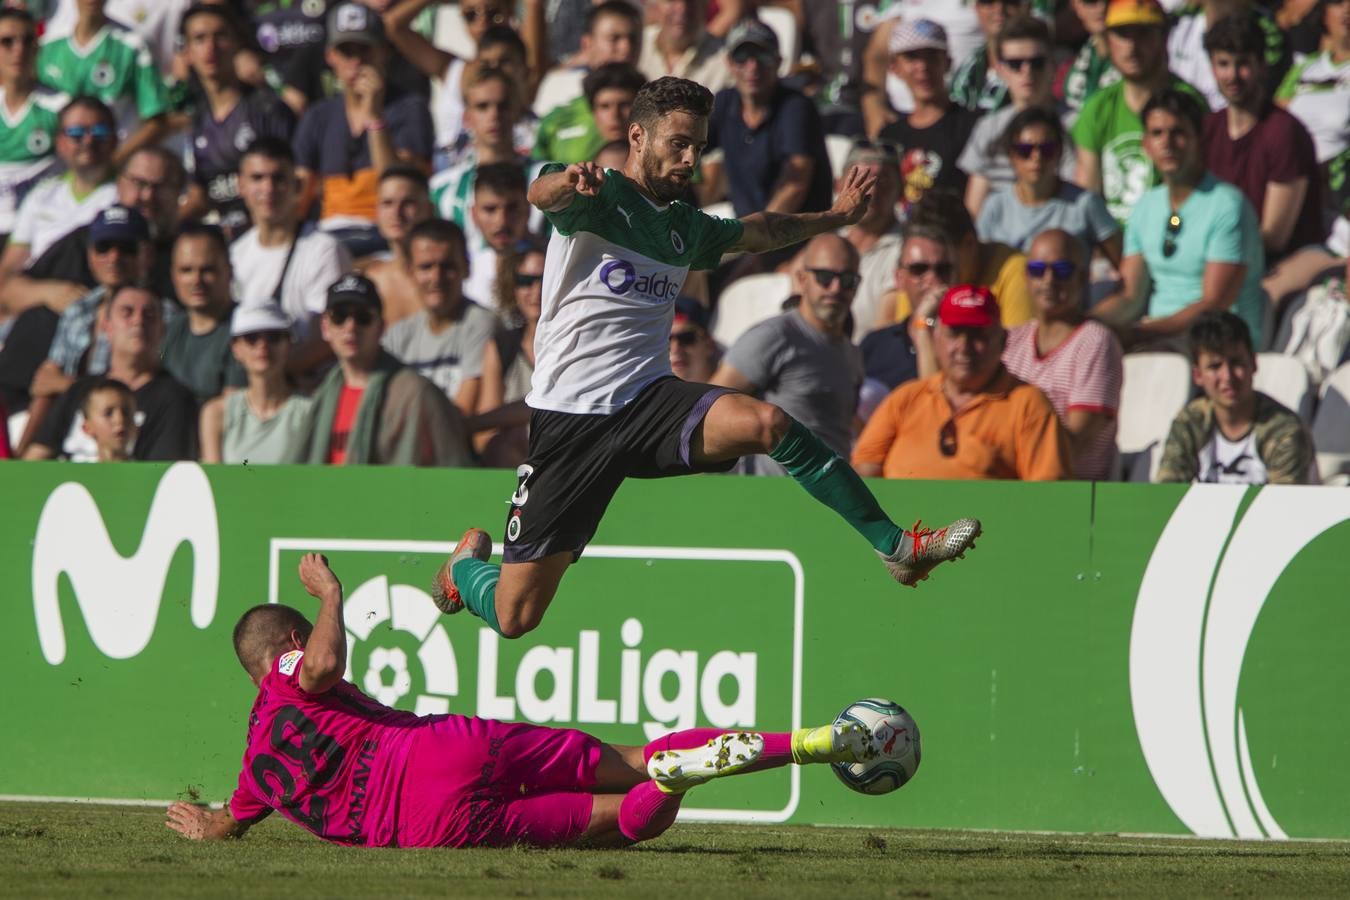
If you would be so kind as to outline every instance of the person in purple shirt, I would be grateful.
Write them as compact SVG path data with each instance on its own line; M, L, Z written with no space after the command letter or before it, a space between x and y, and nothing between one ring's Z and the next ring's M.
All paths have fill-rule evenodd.
M180 801L168 807L166 826L193 840L237 838L273 811L330 842L348 846L447 847L556 846L620 846L657 837L673 824L686 790L717 777L796 764L861 761L901 755L909 749L899 721L887 719L873 730L852 722L774 734L702 728L672 733L640 747L608 744L584 732L445 714L422 716L386 707L343 679L347 661L342 586L322 555L309 553L298 564L301 584L321 605L314 624L290 606L264 603L245 612L232 633L236 656L259 690L250 717L238 788L220 811Z

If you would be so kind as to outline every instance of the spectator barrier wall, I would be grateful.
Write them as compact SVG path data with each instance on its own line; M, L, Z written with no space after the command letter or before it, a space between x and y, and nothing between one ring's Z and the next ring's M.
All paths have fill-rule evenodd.
M4 705L0 795L158 800L189 796L221 801L234 786L252 691L230 648L230 629L244 608L272 599L315 610L294 576L300 552L324 551L344 583L353 681L395 706L577 725L615 742L638 743L667 729L704 725L778 730L827 721L851 699L891 696L911 709L923 731L923 765L912 784L886 798L851 794L823 766L726 780L691 794L688 817L737 821L1288 837L1350 837L1348 693L1350 490L1066 484L874 483L885 505L908 522L978 514L986 524L976 552L914 591L891 584L869 547L787 480L709 477L626 484L539 631L515 643L498 639L471 617L439 618L427 595L433 573L459 533L473 524L501 533L514 480L509 472L131 465L12 464L0 466Z

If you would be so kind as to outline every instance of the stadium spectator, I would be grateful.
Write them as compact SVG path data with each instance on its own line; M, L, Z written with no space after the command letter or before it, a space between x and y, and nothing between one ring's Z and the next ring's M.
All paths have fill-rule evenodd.
M894 275L895 284L899 293L907 298L913 298L912 309L904 319L895 323L888 309L883 323L864 338L860 346L866 376L892 389L909 380L938 371L932 348L931 331L935 325L938 305L953 280L957 255L955 247L947 233L932 223L911 222L904 225L900 255Z
M246 388L214 398L203 405L200 420L201 462L209 463L285 464L306 462L312 426L313 405L310 398L295 392L286 376L290 319L280 307L270 302L237 308L230 326L230 352L247 377Z
M199 93L192 117L185 158L192 177L184 204L184 218L191 219L209 215L233 239L249 227L247 210L239 196L238 173L240 157L254 139L265 136L290 141L295 127L294 113L267 87L255 87L242 81L235 72L235 61L241 46L241 25L227 6L195 4L185 12L181 24L185 56Z
M385 329L381 343L385 350L441 389L465 417L476 413L481 389L484 349L493 340L496 318L490 310L465 299L461 290L468 263L464 232L453 223L433 218L414 227L409 236L409 268L422 309Z
M911 211L908 224L930 228L944 235L947 243L955 250L955 270L951 279L942 279L949 284L968 284L990 288L997 300L1005 327L1013 327L1031 319L1031 309L1025 277L1025 256L1002 243L980 241L974 224L959 195L953 191L931 190ZM911 310L910 297L903 291L903 282L896 298L893 322L902 322L909 318Z
M1175 10L1169 31L1167 44L1168 66L1175 75L1196 88L1212 110L1221 110L1229 101L1218 84L1206 39L1207 33L1226 19L1235 18L1249 21L1257 30L1260 43L1255 53L1262 63L1263 94L1273 92L1289 69L1291 59L1285 36L1270 14L1250 0L1199 0Z
M997 109L982 115L973 128L969 142L958 159L958 165L968 177L965 193L965 202L973 217L978 217L986 197L993 190L1011 187L1015 178L1004 143L1006 131L1013 118L1024 110L1035 107L1057 116L1059 112L1052 93L1052 72L1050 65L1052 46L1048 27L1039 20L1023 14L1009 19L994 41L995 67L1001 80L1007 87L1007 102ZM1061 135L1060 175L1071 180L1075 164L1075 147Z
M179 382L191 390L199 404L217 396L228 387L240 387L246 383L245 374L232 357L230 347L230 323L235 304L231 296L231 269L228 246L221 230L214 226L194 224L181 228L172 252L172 273L176 294L186 313L170 320L166 328L161 359L164 369Z
M864 134L863 114L864 64L867 49L874 33L883 23L878 3L878 14L867 15L864 7L855 7L853 12L842 11L836 3L807 3L800 4L800 19L802 23L802 37L818 66L820 86L815 95L826 130L830 133L856 137ZM914 3L908 3L906 15L912 14Z
M441 390L380 348L383 329L380 298L372 282L357 273L344 275L327 289L327 310L321 320L321 331L337 361L313 395L314 421L307 460L312 464L351 465L373 464L435 466L463 466L471 463L463 418Z
M314 321L326 308L325 287L350 267L350 256L336 239L301 220L294 161L287 143L262 137L249 146L240 161L240 193L254 225L231 244L230 253L241 302L248 305L269 300L278 304L291 319L295 345L287 356L291 374L308 373L331 358L326 344L320 337Z
M599 168L621 170L627 158L628 152L628 142L626 138L610 142L603 146L595 155L593 160Z
M998 36L1009 20L1025 13L1025 0L975 0L975 11L984 40L980 47L958 63L951 80L951 93L953 102L972 111L985 113L1000 109L1008 102L1008 87L998 66Z
M880 19L868 42L863 64L864 79L867 84L862 97L866 135L875 138L886 124L896 121L898 112L907 112L913 109L913 99L907 87L892 66L892 54L889 48L894 33L904 22L931 21L944 29L949 41L949 59L964 60L974 53L984 41L974 4L954 4L941 0L907 0L902 4L891 4L878 14Z
M1078 148L1075 182L1085 189L1103 193L1112 216L1123 227L1140 195L1158 180L1143 147L1143 125L1139 114L1151 96L1167 87L1196 94L1193 88L1167 70L1166 46L1167 17L1156 0L1109 0L1106 22L1107 45L1113 65L1120 72L1121 80L1094 93L1083 107L1069 132Z
M87 96L96 98L110 108L112 121L120 141L110 162L118 166L136 149L156 144L166 133L168 104L164 85L154 60L141 37L108 17L104 12L105 3L98 0L82 0L77 6L77 17L72 31L66 35L46 38L41 42L37 63L39 78L52 89L73 98Z
M0 260L0 301L11 312L23 307L21 301L10 295L8 282L69 231L92 220L99 211L115 202L113 153L116 146L115 124L110 110L95 98L78 97L66 104L59 115L56 151L65 171L42 179L28 192L18 209L13 228Z
M527 184L525 174L516 162L502 162L480 166L476 173L470 217L472 228L465 229L469 252L470 272L464 286L464 293L470 300L488 307L496 301L495 285L498 271L498 255L508 251L526 237L532 209L526 198Z
M93 462L118 462L130 460L137 438L136 407L133 392L123 383L109 377L93 380L87 390L81 407L82 421L81 430L95 444Z
M1258 216L1267 262L1272 265L1291 251L1323 241L1321 176L1311 135L1295 117L1271 103L1264 56L1264 33L1255 12L1221 18L1210 28L1204 40L1213 69L1213 79L1227 106L1206 116L1203 135L1206 164L1215 177L1239 187Z
M1204 394L1191 401L1174 419L1163 450L1156 481L1246 484L1285 483L1316 483L1315 453L1310 434L1298 415L1254 388L1252 380L1257 367L1251 334L1244 320L1228 312L1208 311L1196 318L1189 331L1193 381Z
M1205 167L1201 137L1204 113L1198 99L1180 90L1166 89L1153 96L1143 109L1146 151L1165 182L1145 192L1136 203L1125 232L1122 289L1093 308L1093 316L1128 327L1121 339L1128 350L1155 345L1180 350L1191 325L1204 311L1234 309L1254 334L1260 336L1264 302L1260 284L1263 258L1259 228L1252 208L1238 189L1215 178Z
M292 69L292 63L308 48L323 47L328 0L312 3L278 3L267 0L243 0L242 11L247 18L252 30L250 45L261 51L264 82L282 91L286 74ZM303 112L303 104L292 107L297 115Z
M1121 76L1110 60L1106 36L1107 0L1071 0L1071 7L1088 36L1077 54L1067 64L1059 81L1062 86L1062 98L1069 115L1076 116L1089 98L1099 90L1117 82Z
M801 267L794 274L800 300L796 308L752 326L727 351L710 383L748 393L775 405L813 431L833 451L846 457L851 443L853 421L863 374L861 355L849 338L849 309L860 279L857 249L840 236L831 234L814 237L805 248ZM750 474L785 475L787 470L764 454L745 458L742 464Z
M531 387L535 358L534 341L542 311L542 284L545 255L545 246L536 242L524 242L515 248L500 268L498 283L498 313L504 324L484 347L482 386L479 396L478 413L470 422L477 451L484 466L514 468L525 461L528 449L530 409L523 400Z
M843 235L860 254L859 272L861 277L852 305L853 330L852 337L855 342L862 340L884 318L889 322L888 305L895 289L895 273L899 260L902 241L902 229L896 214L896 206L900 193L899 153L893 145L864 141L854 145L846 158L843 172L849 172L855 165L874 169L877 178L869 207L862 220L844 230Z
M831 172L820 118L812 101L780 82L777 71L780 60L778 41L773 31L753 18L736 25L728 37L728 57L735 85L717 92L708 125L708 149L722 151L717 157L703 160L704 179L709 188L703 198L706 204L728 194L737 217L763 210L785 213L826 210L832 201Z
M1350 5L1344 0L1323 0L1315 9L1320 9L1325 32L1322 49L1305 57L1291 68L1277 90L1275 100L1303 123L1314 138L1318 162L1324 164L1342 155L1350 146L1350 80L1345 74L1350 58Z
M995 190L984 202L977 219L977 229L981 240L997 242L1024 252L1036 235L1049 228L1063 228L1088 247L1097 248L1114 267L1120 265L1122 241L1120 229L1100 194L1083 189L1063 178L1061 161L1069 158L1065 132L1057 113L1039 107L1031 107L1013 116L1000 141L1000 151L1011 163L1014 181L1011 186Z
M408 268L408 239L414 226L434 216L435 212L430 196L428 179L418 168L405 165L393 165L381 174L377 190L376 222L381 236L388 246L388 251L355 262L355 268L374 282L384 303L386 324L392 324L416 312L420 307L415 286Z
M546 130L558 141L569 141L581 131L590 132L589 108L582 100L584 93L583 81L588 74L606 65L620 63L635 66L640 56L642 36L642 13L626 0L605 0L590 4L584 15L585 30L580 39L580 49L573 65L555 67L546 73L539 85L538 96L542 102L546 97L552 106L545 109L536 104L535 112L541 116L540 127L541 140ZM540 154L540 158L562 161L560 156ZM587 159L589 155L568 162Z
M851 462L860 475L892 478L1057 480L1070 476L1069 445L1052 406L1040 390L1015 378L1000 361L1006 338L996 299L987 289L961 284L943 294L933 331L938 372L901 385L887 396L867 423L854 448Z
M1105 480L1111 476L1116 453L1115 441L1123 375L1120 343L1108 327L1083 315L1083 300L1087 282L1089 256L1083 244L1071 233L1056 228L1040 232L1028 249L1027 268L1034 318L1010 331L1003 355L1004 366L1016 377L1039 388L1048 397L1058 416L1069 444L1074 479Z
M717 369L719 350L709 331L709 316L706 308L695 299L683 295L676 298L670 336L670 362L673 373L682 380L701 383L710 383Z
M148 223L152 257L146 285L162 297L171 298L174 292L170 271L170 261L178 217L178 199L184 180L183 166L172 153L161 146L141 148L127 159L114 183L114 203L137 210ZM60 313L73 301L98 284L88 264L89 226L81 225L54 242L20 274L14 276L0 294L0 307L17 311L42 305Z
M925 192L936 187L964 192L967 178L956 163L971 134L979 114L951 102L945 81L950 64L946 32L931 20L921 19L914 22L903 22L893 30L890 40L891 67L904 82L913 98L913 108L882 129L880 137L901 147L902 203L907 208L918 202Z
M645 82L645 78L634 65L616 61L594 68L584 78L582 96L550 113L540 123L536 142L531 155L538 160L571 163L589 160L607 143L617 140L625 141L632 103L637 91ZM623 5L623 0L614 0Z
M195 405L191 391L162 370L159 360L163 332L162 301L141 287L123 286L110 296L102 328L111 349L106 375L127 385L134 393L138 433L131 457L137 460L190 460L196 458ZM84 400L90 387L102 377L94 375L79 379L57 398L49 413L36 424L37 432L22 458L33 460L62 458L85 462L96 458L97 448L82 427Z
M308 107L295 132L294 145L296 167L307 197L320 193L320 227L341 240L355 257L383 248L374 223L378 174L397 161L429 167L434 147L432 125L425 98L411 94L390 97L386 104L384 70L389 54L380 20L369 8L356 3L339 3L329 13L326 57L341 87L340 93Z
M649 81L665 76L675 76L697 82L715 93L730 85L731 74L722 42L706 32L706 12L709 0L653 0L649 7L655 22L644 29L638 67Z
M6 127L6 137L0 144L0 251L14 226L18 203L23 192L53 165L53 143L57 135L59 111L68 98L38 82L36 69L37 37L34 20L25 10L0 6L0 104Z

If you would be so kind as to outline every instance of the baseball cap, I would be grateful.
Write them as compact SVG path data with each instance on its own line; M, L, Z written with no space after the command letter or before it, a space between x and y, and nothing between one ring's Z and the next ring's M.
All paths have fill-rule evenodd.
M675 310L674 319L675 323L687 322L708 331L709 315L705 307L695 299L688 296L682 295L677 297L674 304Z
M352 2L344 2L335 6L329 13L327 21L327 46L331 48L346 43L360 43L373 46L382 44L384 40L383 26L379 16L366 6Z
M148 241L150 236L148 222L136 209L120 205L112 205L100 211L89 226L88 239L91 244L106 241Z
M1110 0L1105 17L1105 28L1112 28L1136 25L1149 26L1165 26L1167 21L1165 12L1156 0Z
M728 52L732 53L741 46L747 44L779 54L780 48L778 39L774 31L758 19L748 18L743 20L732 28L725 43Z
M998 304L991 291L986 288L969 285L959 285L949 289L944 295L939 306L938 318L941 323L951 327L970 327L985 328L1000 321L1000 310Z
M934 49L949 53L948 41L945 29L934 21L926 19L919 19L914 21L903 21L892 31L888 45L889 53L893 55L927 49Z
M262 332L288 332L291 326L290 317L274 302L264 302L236 307L232 317L230 331L231 337L235 337Z
M325 310L331 310L340 305L356 305L365 306L374 310L378 313L382 313L382 302L374 283L364 276L357 273L349 273L342 276L328 288Z

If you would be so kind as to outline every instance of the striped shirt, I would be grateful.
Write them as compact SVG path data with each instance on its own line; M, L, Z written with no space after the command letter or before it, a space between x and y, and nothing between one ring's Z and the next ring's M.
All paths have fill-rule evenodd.
M1049 399L1061 421L1066 423L1068 413L1074 410L1107 414L1109 421L1073 459L1074 478L1100 480L1109 478L1115 455L1115 441L1122 380L1122 349L1110 329L1098 322L1086 320L1062 344L1043 356L1036 347L1037 322L1033 320L1010 330L1003 356L1004 365L1017 377L1040 388Z

